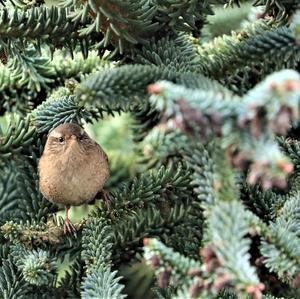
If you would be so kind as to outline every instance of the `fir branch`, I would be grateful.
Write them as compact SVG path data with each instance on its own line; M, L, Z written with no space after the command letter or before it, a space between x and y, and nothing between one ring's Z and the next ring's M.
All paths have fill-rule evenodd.
M35 132L35 128L30 127L30 118L23 119L17 116L11 119L6 132L5 133L1 132L0 139L0 148L1 156L0 160L5 160L12 155L21 151L23 147L32 143Z
M13 82L15 82L17 88L24 87L28 88L30 90L36 90L37 92L41 91L41 87L46 88L49 83L53 82L53 78L54 74L53 69L50 64L49 58L38 55L37 51L33 47L28 48L23 51L18 47L13 47L15 48L10 49L14 55L13 59L9 59L7 65L8 69L12 72Z
M37 250L29 250L21 245L17 245L12 249L11 253L16 264L18 268L22 273L25 281L31 284L39 286L44 285L53 285L57 274L57 262L55 258L51 257L47 251L39 249Z
M142 210L138 210L135 214L131 215L114 225L114 251L113 258L115 263L121 263L132 259L136 253L141 250L143 237L159 237L165 241L169 241L170 235L172 234L173 228L185 223L187 223L188 226L195 222L192 215L192 208L181 204L176 204L173 208L169 208L168 214L164 215L157 209L150 207Z
M298 287L299 273L299 235L298 220L299 216L298 210L294 208L299 205L298 200L298 196L296 196L287 201L282 209L281 208L282 214L277 219L268 226L257 217L252 214L247 212L246 217L246 221L253 230L252 232L260 235L262 240L260 246L260 250L263 256L263 262L271 271L275 271L280 279L296 288Z
M63 96L61 97L56 97L50 98L37 107L32 113L32 118L35 124L36 129L38 133L47 133L60 124L65 123L71 123L73 122L81 124L83 119L89 122L98 117L96 111L89 111L81 104L77 100L74 96Z
M140 152L140 162L147 165L147 168L159 167L162 165L170 165L170 166L178 164L182 160L183 154L184 149L189 145L190 141L186 135L182 134L179 130L169 131L164 129L161 124L161 127L156 127L149 132L145 138L140 144L138 148Z
M285 203L281 210L281 213L270 227L270 237L263 241L261 247L261 251L264 257L264 261L266 265L271 271L275 271L282 280L294 284L293 280L297 281L297 275L299 275L299 271L300 253L298 249L300 240L300 232L299 221L300 217L299 210L299 194L290 197Z
M1 263L0 263L2 266L2 262L9 257L10 245L6 243L7 244L1 244L0 247L0 255ZM2 237L1 238L2 240Z
M55 47L59 47L67 45L69 48L74 49L76 41L82 42L83 39L79 37L80 23L72 21L68 16L69 10L67 9L53 6L49 8L43 6L41 7L34 7L21 11L17 9L13 10L5 8L1 10L0 19L0 27L1 39L6 42L10 41L21 40L29 42L36 41L38 46L43 42L49 45L53 51Z
M230 277L239 292L242 288L245 292L249 286L256 285L260 282L254 268L250 264L250 256L248 252L250 245L250 240L243 237L247 234L247 223L245 220L245 214L243 206L237 202L233 201L229 203L219 203L213 207L209 219L209 232L213 246L214 244L215 251L221 263L221 267Z
M78 257L75 261L67 271L64 276L59 283L59 287L67 292L67 296L71 298L80 298L80 290L81 278L84 274L84 270L79 258Z
M26 289L28 286L10 259L6 260L2 260L2 266L0 269L0 294L1 298L6 299L17 299L25 295L26 293Z
M131 126L134 133L133 136L135 142L137 142L141 141L146 137L150 130L156 126L159 122L161 118L161 115L159 111L149 103L145 104L143 108L139 110L133 111L132 112L133 119L132 126Z
M121 278L123 265L129 266L134 259L141 259L144 238L149 255L148 259L158 276L159 298L244 298L261 299L264 286L267 298L276 293L284 297L298 297L300 252L298 146L297 141L286 137L297 136L297 129L289 130L298 125L300 113L299 41L299 13L292 15L296 8L296 0L258 0L251 4L265 4L265 11L260 20L231 34L205 44L201 30L215 4L240 4L243 0L137 0L83 0L62 1L64 8L48 8L40 1L13 0L5 3L0 12L0 106L0 114L19 114L0 134L0 259L0 298L123 298L129 283ZM83 220L75 224L76 234L64 235L60 220L55 223L49 217L58 209L43 197L38 188L37 166L48 132L61 123L72 122L82 124L127 111L126 128L133 128L116 134L111 130L113 119L109 118L105 130L92 129L109 153L111 163L110 200L96 203L90 214L82 214ZM74 263L66 276L57 269L58 264ZM126 144L126 153L122 144L134 139L136 151ZM285 67L293 68L267 76L270 72ZM289 186L288 190L264 191L270 187L283 188ZM286 136L278 144L275 135ZM133 179L129 170L140 173ZM116 62L108 63L106 58L114 58ZM263 188L250 186L260 182ZM109 130L109 137L102 136ZM125 125L121 121L118 130Z
M127 112L131 112L138 117L139 113L143 114L149 108L151 112L150 116L155 114L155 107L149 106L147 91L148 85L162 79L173 81L180 84L181 83L191 88L200 88L207 89L212 88L216 89L218 87L221 91L226 90L220 84L204 77L200 75L195 75L187 73L182 74L166 68L160 68L155 66L139 65L128 65L108 70L102 71L90 76L84 81L80 85L77 92L77 96L81 102L88 106L96 107L100 113L105 112L109 113L122 111ZM144 126L140 125L139 130L145 130L151 128L146 121Z
M157 171L153 171L143 174L138 177L133 179L132 182L122 186L110 195L109 209L107 211L99 210L95 214L106 214L106 217L110 217L112 220L121 219L126 215L134 214L137 211L142 208L159 206L166 201L171 206L186 201L190 192L187 187L189 180L189 171L182 165L178 164L168 168L161 166Z
M13 78L12 78L9 70L4 64L0 63L0 91L2 92L10 86L13 85L12 80L13 82Z
M59 244L63 243L64 231L62 226L59 226L50 221L46 223L48 224L43 223L39 225L31 224L18 224L10 221L5 223L5 224L1 226L1 233L8 239L13 240L17 237L20 242L25 245L36 244L36 245L43 244ZM84 222L74 224L77 231L81 230Z
M83 231L82 240L83 248L81 254L81 258L89 268L94 268L98 269L103 268L103 270L111 267L111 253L110 255L112 244L112 236L110 226L106 223L105 219L90 218L84 227ZM94 243L89 244L91 240Z
M201 31L201 38L200 42L202 43L212 39L213 38L227 34L229 35L232 31L236 31L240 30L240 28L244 21L246 21L250 11L251 11L251 3L245 2L246 3L241 3L240 7L231 7L226 9L222 6L217 6L213 8L214 14L207 17L206 22L203 27Z
M295 170L298 171L300 170L300 143L298 140L291 138L278 137L278 141L281 149L284 153L286 153L293 163Z
M299 208L300 204L299 200L300 196L299 191L296 195L292 196L287 200L285 202L281 210L281 212L278 216L276 220L276 224L281 227L285 227L286 228L290 231L296 233L299 238L300 236L300 228L298 222L299 224L300 215Z
M0 174L0 199L1 197L0 206L0 214L2 219L8 219L10 214L14 212L13 211L17 206L18 191L15 188L16 173L13 172L11 168L2 168L3 174ZM8 172L8 175L4 175L4 173L7 174Z
M24 157L21 161L21 157L15 159L12 163L13 167L17 170L18 174L16 184L17 189L19 194L22 195L18 201L18 205L19 209L18 213L18 217L24 220L33 221L46 221L46 217L49 212L54 212L56 208L55 206L43 197L39 190L38 183L38 178L37 174L36 169L32 164L31 160Z
M298 4L297 0L286 0L288 1L277 0L271 1L273 0L253 0L252 3L255 6L264 6L264 15L268 14L273 16L276 18L277 22L283 23L288 21L289 17L295 10L298 6ZM226 5L230 5L237 4L239 7L243 1L244 2L243 0L221 0L221 3L226 3Z
M198 144L200 145L194 148L190 148L190 151L187 150L184 157L186 158L188 165L193 171L191 185L197 195L197 201L198 205L213 205L216 199L215 195L214 182L214 164L212 159L211 152L202 145Z
M189 1L183 2L179 0L171 1L169 0L165 1L161 1L157 1L158 7L158 13L157 18L160 22L165 24L171 28L176 31L191 32L195 35L198 36L202 26L204 24L206 16L213 13L210 4L216 1L211 1L201 2L193 0Z
M91 31L103 32L104 37L97 47L107 47L111 42L122 55L126 48L132 44L142 43L146 41L145 38L147 35L152 34L158 30L158 23L151 21L156 10L155 6L147 1L137 1L129 0L125 2L120 0L112 1L93 0L88 2L83 1L83 5L75 11L72 15L73 20L86 20L89 13L93 20L92 24L87 26L81 30L80 34L83 36L89 35Z
M290 231L285 227L280 227L279 225L271 226L271 242L263 241L260 248L261 252L264 257L264 262L267 267L272 271L276 271L277 274L283 281L292 283L294 278L296 281L296 277L299 272L300 255L299 248L299 238L297 238L296 234Z
M98 108L101 111L129 111L136 107L136 106L143 105L141 98L147 94L147 86L161 78L170 78L170 76L166 70L155 67L136 65L131 66L124 66L110 70L106 70L102 72L99 72L89 77L84 81L81 84L78 90L78 96L82 102L83 102Z
M192 271L197 272L201 272L203 267L201 263L195 260L186 257L176 252L172 249L167 247L157 239L144 238L144 256L148 264L154 268L155 274L158 278L158 283L161 288L166 288L167 285L172 285L179 289L183 289L187 287L190 287L193 282L191 275Z
M123 287L119 282L120 278L116 278L116 271L111 271L111 255L112 239L111 228L104 219L98 218L91 218L85 225L83 232L82 244L83 244L82 258L87 265L88 271L87 276L82 281L81 286L82 290L81 294L82 298L110 298L112 299L121 298L127 297L121 294Z
M117 271L111 272L107 270L101 270L97 272L93 271L83 280L81 298L86 299L97 298L118 299L122 299L128 297L122 293L122 291L124 286L119 283L120 279L119 277L116 277Z
M231 74L237 70L248 66L252 66L263 59L264 65L260 64L260 68L273 71L285 68L294 68L299 60L299 53L300 49L294 31L286 27L281 27L271 30L267 30L264 23L259 22L254 29L250 28L238 34L234 33L231 37L226 36L216 39L211 43L202 47L204 48L199 48L199 53L202 65L205 65L205 74L214 78L223 78ZM285 59L280 58L285 57Z
M221 136L221 148L226 149L231 156L230 151L235 150L240 151L239 161L233 157L229 158L232 164L244 170L245 160L242 156L247 157L248 162L253 163L248 179L251 184L261 180L265 189L273 185L285 187L286 183L283 178L292 171L292 166L289 161L279 150L278 145L273 141L274 133L285 135L291 125L297 121L299 114L298 102L300 98L300 78L298 73L291 70L284 70L272 74L241 98L234 96L229 92L223 89L219 91L191 89L163 81L149 87L149 91L155 95L151 98L153 106L164 107L159 109L166 111L164 117L173 121L173 126L180 128L183 132L206 140L211 136ZM268 168L262 167L264 160L268 160L270 165ZM209 123L212 128L212 132L204 131ZM197 131L192 131L195 126ZM230 149L233 145L235 149Z
M257 215L262 219L268 222L275 219L277 215L277 210L281 209L285 200L284 196L281 196L270 190L263 190L258 186L253 186L246 184L245 185L241 194L241 198L246 206Z
M180 34L177 36L168 35L159 39L152 38L147 45L144 45L141 50L134 50L133 54L133 58L136 64L137 63L155 65L159 67L167 67L171 70L182 72L201 72L201 62L198 55L197 56L196 51L192 44L191 40L188 35Z
M115 65L99 57L98 53L94 50L89 51L88 57L85 57L80 53L75 52L72 57L63 51L59 50L56 50L53 56L54 56L51 64L54 69L55 75L55 79L65 80L67 78L76 78L80 79L82 75L86 74L90 74L103 69L111 68Z

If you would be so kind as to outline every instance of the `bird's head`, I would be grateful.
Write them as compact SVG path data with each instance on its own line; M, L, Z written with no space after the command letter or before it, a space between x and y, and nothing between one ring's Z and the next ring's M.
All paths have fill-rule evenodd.
M75 150L84 153L93 142L93 141L83 129L79 125L72 123L65 123L67 124L62 124L57 127L49 133L47 141L45 147L45 151L48 153L53 153L57 154Z

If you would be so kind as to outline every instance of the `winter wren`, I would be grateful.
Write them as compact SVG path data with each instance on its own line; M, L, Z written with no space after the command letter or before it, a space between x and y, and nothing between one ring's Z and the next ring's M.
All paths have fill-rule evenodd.
M64 231L70 232L74 229L69 219L68 213L70 206L75 206L92 201L98 192L102 191L103 187L109 176L109 168L107 156L101 147L93 140L88 135L79 125L70 123L60 125L49 133L45 147L38 166L40 191L46 199L54 203L59 203L66 206L66 217L64 227Z

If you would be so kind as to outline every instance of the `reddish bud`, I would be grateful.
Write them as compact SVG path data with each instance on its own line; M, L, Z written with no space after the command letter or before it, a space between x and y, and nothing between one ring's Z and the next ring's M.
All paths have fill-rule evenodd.
M287 81L283 83L283 88L288 91L292 91L299 90L300 88L300 83L296 80L287 80Z
M262 297L262 289L263 291L265 287L264 284L260 283L256 285L254 285L248 286L246 289L247 293L254 299L261 299Z
M152 84L148 85L147 89L148 93L153 94L159 94L161 93L161 89L159 85L157 84Z
M277 165L277 167L285 173L287 174L292 172L293 170L293 164L280 160L282 161L278 161L276 165Z

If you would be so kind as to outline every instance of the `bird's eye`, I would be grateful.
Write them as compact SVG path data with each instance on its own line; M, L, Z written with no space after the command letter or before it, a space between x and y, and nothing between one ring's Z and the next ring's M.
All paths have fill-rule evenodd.
M63 137L59 137L58 139L59 143L64 143L64 138Z

